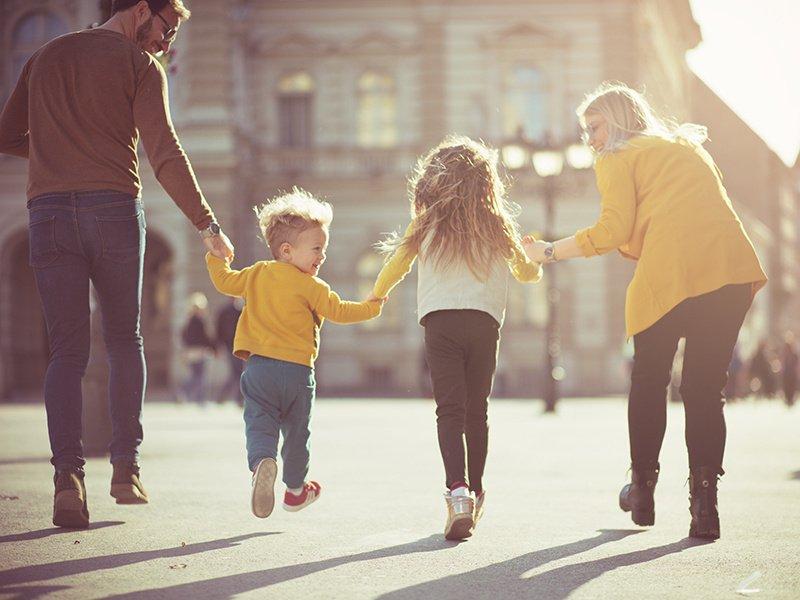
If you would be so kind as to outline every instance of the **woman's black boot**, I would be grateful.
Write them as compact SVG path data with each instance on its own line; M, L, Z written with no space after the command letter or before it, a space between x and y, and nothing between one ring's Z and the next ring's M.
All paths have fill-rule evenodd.
M658 479L659 467L651 469L632 469L632 482L623 487L619 496L619 505L623 511L632 513L632 519L635 524L642 526L654 526L655 515L654 504L654 491Z
M690 505L691 521L689 537L708 539L718 539L720 535L720 526L717 505L717 487L718 473L716 469L709 467L699 467L690 471Z

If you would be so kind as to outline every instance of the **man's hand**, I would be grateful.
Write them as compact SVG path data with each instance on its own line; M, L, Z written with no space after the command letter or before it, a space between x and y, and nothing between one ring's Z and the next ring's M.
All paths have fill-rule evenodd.
M543 263L546 262L546 257L544 253L545 249L548 247L548 243L544 241L536 241L531 235L527 235L522 238L523 248L526 254L531 261L539 263Z
M230 263L233 258L234 252L234 247L226 234L222 231L217 235L203 238L203 241L208 250L214 255L228 263Z
M364 300L367 302L378 302L382 305L388 300L388 296L382 297L378 297L376 296L372 293L370 293L368 297Z

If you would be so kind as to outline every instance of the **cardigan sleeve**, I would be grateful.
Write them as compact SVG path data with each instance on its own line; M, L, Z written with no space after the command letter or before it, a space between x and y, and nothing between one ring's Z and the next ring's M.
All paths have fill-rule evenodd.
M385 297L410 271L416 258L416 254L409 252L404 246L400 246L382 268L376 280L373 290L373 294L378 297ZM410 233L413 225L409 225L404 235L405 239Z
M632 168L622 156L612 153L601 157L595 165L597 184L601 197L601 207L600 216L595 225L579 231L574 235L584 257L603 254L618 248L629 241L633 232L636 213L636 190Z

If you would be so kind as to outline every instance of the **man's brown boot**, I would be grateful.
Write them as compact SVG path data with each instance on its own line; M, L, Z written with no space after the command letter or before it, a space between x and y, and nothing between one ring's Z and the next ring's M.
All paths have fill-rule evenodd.
M87 528L89 524L89 516L86 491L83 479L83 473L75 470L65 469L56 471L54 478L54 484L55 488L54 495L53 524L60 527L71 528Z
M141 482L139 465L128 461L120 461L113 464L113 473L111 483L110 495L115 498L117 504L145 504L149 502L148 495Z

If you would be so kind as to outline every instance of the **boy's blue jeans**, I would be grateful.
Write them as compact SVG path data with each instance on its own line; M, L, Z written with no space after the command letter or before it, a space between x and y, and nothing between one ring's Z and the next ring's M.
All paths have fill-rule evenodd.
M241 390L244 397L244 416L249 469L253 472L263 458L277 458L279 433L283 435L281 454L283 462L283 482L290 488L301 488L304 483L309 469L310 427L311 411L315 395L315 385L314 370L307 366L252 354L248 359L241 380Z
M112 424L111 461L136 461L142 437L141 413L146 374L140 325L143 261L145 246L145 221L141 199L114 190L47 194L28 201L29 217L30 263L33 268L46 322L50 353L44 385L44 393L53 463L56 469L71 468L81 470L84 464L82 445L82 379L88 363L90 346L90 280L96 290L102 314L103 334L109 361L109 404Z

